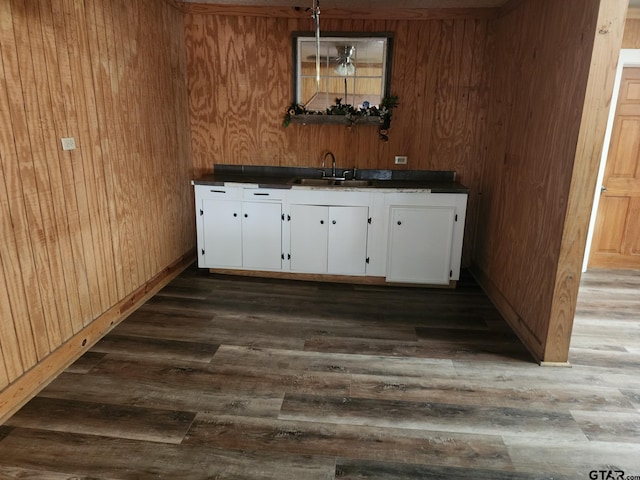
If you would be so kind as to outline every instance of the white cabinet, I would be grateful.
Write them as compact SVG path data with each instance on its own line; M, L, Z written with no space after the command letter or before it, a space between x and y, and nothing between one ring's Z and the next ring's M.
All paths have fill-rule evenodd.
M330 206L293 204L290 208L291 213L290 230L290 268L292 272L311 273L324 273L340 275L364 275L366 270L367 246L368 206Z
M390 216L390 234L388 252L387 281L394 282L424 283L433 284L448 284L452 275L451 268L451 251L455 213L455 207L425 207L413 206L411 207L391 207Z
M198 266L209 268L239 268L255 270L280 270L282 266L282 207L281 200L268 201L241 201L242 189L223 188L196 189L196 198L198 222Z
M203 228L202 243L199 253L200 267L242 267L242 227L241 216L242 210L240 201L228 201L208 198L202 200L200 211Z
M242 255L243 259L242 266L247 269L264 270L280 270L282 266L282 205L278 203L243 202L242 207Z
M460 193L431 193L426 190L403 191L382 189L293 188L289 189L261 188L249 183L226 186L195 185L197 239L198 243L198 266L208 268L316 274L375 277L379 282L448 285L459 279L466 208L467 195Z
M390 282L449 285L451 280L459 280L460 264L466 205L466 194L443 194L407 197L407 195L391 195L389 204L386 280Z

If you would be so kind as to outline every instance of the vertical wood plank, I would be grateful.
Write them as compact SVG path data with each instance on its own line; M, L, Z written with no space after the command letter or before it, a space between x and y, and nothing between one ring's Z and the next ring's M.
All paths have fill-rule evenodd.
M40 4L40 13L42 21L42 31L49 89L49 97L51 113L55 130L47 129L48 142L53 162L48 162L54 198L53 206L58 220L58 234L60 241L60 252L64 277L63 282L66 290L68 310L64 323L68 323L64 338L68 338L81 328L83 315L81 304L81 297L85 284L77 273L75 261L64 261L73 258L79 253L78 245L77 204L73 190L72 175L69 155L60 150L59 140L54 132L64 132L63 136L70 136L65 112L62 76L63 67L59 63L59 52L66 48L66 39L63 34L60 41L56 35L55 19L64 21L61 9L55 9L50 1L43 0Z
M51 298L42 298L42 284L47 282L47 274L42 271L47 264L42 235L42 223L37 196L37 187L31 150L27 118L27 104L21 84L32 85L33 81L27 68L23 79L18 52L20 49L25 56L24 43L20 44L17 40L13 43L2 44L5 76L16 150L16 158L5 166L5 174L16 180L9 182L18 188L16 197L11 196L10 208L14 234L18 249L17 256L20 260L19 269L25 289L30 295L24 297L26 308L20 308L17 314L22 329L32 329L37 355L39 360L50 352L48 324L45 315L55 314L55 307L45 310L44 305L51 306ZM16 9L12 3L3 2L8 14L1 16L2 38L15 39L15 23L24 23L24 10ZM30 231L38 232L33 239Z
M92 188L90 197L91 205L92 235L97 254L99 271L102 279L99 283L100 299L100 308L102 312L116 301L112 245L109 241L110 227L108 220L108 212L104 168L105 163L110 151L104 152L101 134L101 119L105 110L105 103L100 86L99 78L103 70L103 58L99 49L97 36L99 28L96 21L95 10L97 6L96 2L88 2L81 8L76 9L76 14L83 16L79 22L80 46L83 57L88 60L82 63L83 69L83 83L87 108L86 112L89 130L88 146L85 142L85 148L89 147L92 161L85 163L85 179L87 171L90 176L88 180Z
M69 58L71 85L75 110L71 127L75 127L77 132L76 143L78 147L71 155L79 217L78 221L81 227L82 245L84 253L84 265L86 269L90 315L82 320L85 326L97 315L101 308L101 295L99 286L100 264L92 233L95 229L92 219L94 207L91 202L93 186L88 180L91 176L86 172L87 164L91 163L90 136L86 113L87 109L84 87L82 67L81 63L87 59L81 48L82 38L79 25L83 15L78 16L76 12L76 3L71 0L63 0L67 33L67 45L69 52Z

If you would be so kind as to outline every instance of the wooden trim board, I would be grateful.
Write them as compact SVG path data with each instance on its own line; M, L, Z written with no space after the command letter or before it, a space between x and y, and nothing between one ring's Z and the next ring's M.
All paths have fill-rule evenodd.
M287 272L226 269L210 268L209 272L214 274L233 275L294 280L309 281L371 285L382 285L408 287L448 288L456 288L457 281L452 281L447 285L423 284L414 284L394 282L387 282L384 277L322 274L314 274Z
M370 9L348 8L321 8L321 18L328 19L340 19L393 20L431 20L454 19L488 19L495 18L498 14L498 9L494 8L400 8ZM300 7L272 6L238 5L201 3L183 3L181 10L188 14L217 15L259 17L282 18L311 18L309 8Z
M63 344L30 370L25 373L0 393L0 424L2 424L52 381L58 375L87 351L106 334L120 323L179 274L195 260L195 252L191 251L164 269L132 293L113 306Z

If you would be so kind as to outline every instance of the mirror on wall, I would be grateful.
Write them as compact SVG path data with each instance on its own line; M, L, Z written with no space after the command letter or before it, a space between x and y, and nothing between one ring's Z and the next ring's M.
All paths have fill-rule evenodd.
M318 50L314 33L293 33L293 47L294 73L293 77L294 95L294 102L305 107L308 111L324 111L337 103L335 99L341 99L341 104L349 104L356 108L378 107L385 96L389 95L390 85L392 42L392 35L388 33L365 33L361 34L341 33L326 33L321 36ZM320 64L319 77L317 75L317 58Z

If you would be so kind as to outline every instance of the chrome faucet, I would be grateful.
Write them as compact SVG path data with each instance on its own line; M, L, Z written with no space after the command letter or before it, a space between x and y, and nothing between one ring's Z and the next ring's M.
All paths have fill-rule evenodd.
M332 168L331 175L332 177L336 177L336 160L334 155L331 151L327 151L323 157L322 162L322 166L324 170L325 165L325 161L328 155L329 156L330 156L332 160Z

